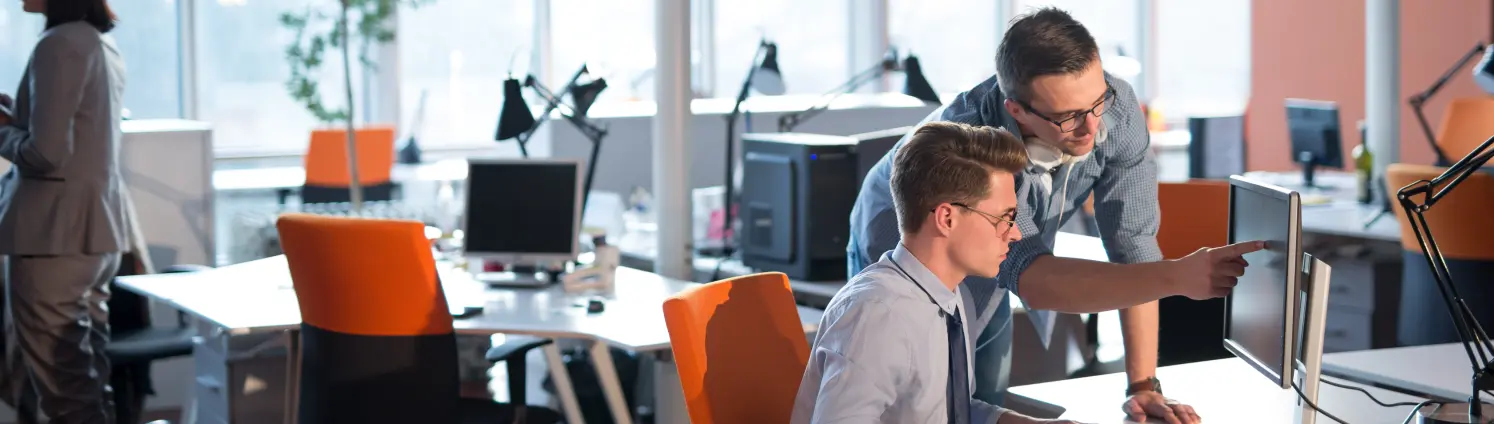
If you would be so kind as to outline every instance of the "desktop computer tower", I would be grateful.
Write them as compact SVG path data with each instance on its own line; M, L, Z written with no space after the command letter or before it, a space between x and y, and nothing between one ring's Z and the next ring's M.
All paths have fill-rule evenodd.
M860 186L857 176L856 139L851 137L797 133L749 133L743 135L743 179L739 207L741 231L737 241L744 265L758 270L783 272L793 279L808 281L832 281L846 279L846 247L849 235L849 216Z

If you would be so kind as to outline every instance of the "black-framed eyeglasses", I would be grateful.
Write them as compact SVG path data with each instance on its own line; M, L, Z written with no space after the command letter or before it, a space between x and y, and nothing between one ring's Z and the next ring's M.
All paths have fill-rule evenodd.
M1015 210L1008 213L1003 216L995 216L962 203L952 202L950 204L978 214L985 218L1003 238L1007 236L1011 230L1017 225L1015 222L1016 214ZM1000 225L1004 222L1008 226L1003 230Z
M1051 123L1059 128L1060 132L1067 133L1073 131L1083 124L1087 122L1089 116L1099 117L1109 110L1116 96L1116 92L1114 88L1107 83L1107 87L1105 92L1100 99L1096 101L1093 107L1088 110L1074 113L1060 120L1056 120L1036 111L1031 105L1024 100L1017 100L1015 101L1033 114Z

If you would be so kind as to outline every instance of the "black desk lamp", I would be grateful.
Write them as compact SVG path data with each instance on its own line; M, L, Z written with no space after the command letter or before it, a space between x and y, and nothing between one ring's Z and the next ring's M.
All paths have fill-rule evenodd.
M543 85L532 75L527 76L522 85L531 88L548 105L538 121L531 115L517 80L511 79L505 82L506 97L497 132L498 140L513 138L518 142L524 157L528 157L525 144L553 110L564 107L560 114L575 126L591 143L592 147L583 184L582 210L584 214L592 185L601 142L608 130L593 123L585 116L598 96L607 86L604 79L599 78L577 85L577 80L588 72L584 64L567 85L567 90L557 93L551 91ZM563 104L561 97L569 93L575 106Z
M499 121L495 136L496 141L513 139L517 142L522 157L528 158L527 143L534 133L549 117L552 111L562 105L559 101L549 102L543 112L536 118L523 96L523 86L533 87L538 86L538 79L528 74L523 82L511 77L504 82L504 103L500 111ZM577 81L590 73L585 64L571 77L556 98L570 93L577 102L574 115L585 117L585 112L606 84L599 78L591 82L584 89L593 92L577 93Z
M1397 194L1398 202L1405 211L1426 259L1432 269L1439 291L1447 306L1473 371L1472 377L1472 392L1467 404L1469 417L1480 417L1483 413L1479 396L1480 391L1494 389L1494 345L1453 284L1446 262L1426 224L1424 213L1449 193L1460 183L1488 162L1494 154L1489 148L1494 141L1491 137L1440 175L1430 181L1423 180L1412 183L1400 189ZM1424 422L1448 422L1434 417L1424 416ZM1461 405L1451 405L1456 410L1461 410ZM1416 203L1419 195L1420 204Z
M1483 52L1484 57L1473 70L1473 76L1477 84L1487 93L1494 94L1494 49L1488 49L1484 43L1480 41L1426 90L1411 97L1407 100L1417 119L1431 148L1437 156L1436 166L1447 166L1449 161L1445 154L1436 143L1436 137L1424 114L1423 109L1424 103L1437 93L1457 72Z
M778 122L779 132L788 132L804 121L828 109L832 101L842 95L854 91L864 84L882 76L887 72L902 71L905 75L904 94L917 98L927 104L937 105L942 102L923 74L917 57L910 54L900 62L895 51L889 51L877 65L853 76L850 80L827 93L823 102L803 111L781 116Z
M730 256L733 251L732 241L727 235L731 234L734 197L734 147L736 136L735 127L741 112L741 107L753 87L765 95L783 95L785 89L778 63L775 43L763 39L755 53L754 61L735 99L733 109L727 117L727 133L725 149L726 153L724 217L722 225L723 247L722 256Z

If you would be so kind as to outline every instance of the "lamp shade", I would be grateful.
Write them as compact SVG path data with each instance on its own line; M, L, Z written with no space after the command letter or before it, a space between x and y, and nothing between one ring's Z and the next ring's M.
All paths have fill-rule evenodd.
M777 49L776 44L764 42L763 46L766 50L763 60L759 65L759 69L752 73L751 85L761 93L768 95L782 95L786 91L782 76L777 59Z
M920 63L916 56L910 54L904 59L903 68L905 76L905 84L903 93L921 100L928 104L932 104L937 105L942 103L937 93L932 87L922 72Z
M504 84L504 102L500 112L499 122L496 134L496 140L507 140L518 136L533 127L536 123L535 117L523 97L522 86L519 80L508 78Z
M1486 47L1483 59L1474 67L1474 80L1485 93L1490 94L1494 94L1494 47Z
M571 95L575 104L575 112L578 116L583 117L587 116L589 108L594 104L600 93L607 88L607 84L603 78L597 78L589 82L577 85L572 88Z

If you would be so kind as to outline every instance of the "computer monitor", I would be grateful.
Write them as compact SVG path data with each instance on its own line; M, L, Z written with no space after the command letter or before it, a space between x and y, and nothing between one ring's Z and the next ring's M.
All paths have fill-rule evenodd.
M1189 178L1226 179L1232 175L1243 174L1246 170L1245 161L1244 116L1219 116L1217 117L1193 117L1188 120L1190 142L1188 146L1189 160Z
M1302 272L1301 261L1303 257L1300 236L1300 200L1299 193L1234 175L1230 180L1230 208L1228 238L1230 244L1249 241L1265 241L1268 248L1244 255L1248 265L1226 300L1224 347L1283 388L1291 387L1296 356L1297 303Z
M580 239L582 167L577 159L548 158L544 159L470 159L466 186L466 206L463 218L464 254L470 257L489 259L518 266L535 265L572 260L580 254Z
M870 171L895 145L899 141L915 128L911 126L901 127L854 135L850 136L857 140L856 154L857 158L857 173L855 181L857 189L859 189Z
M1338 106L1334 102L1302 99L1286 99L1287 123L1290 137L1292 159L1302 167L1304 187L1315 187L1313 175L1316 167L1342 168L1343 164L1341 141L1341 129Z

